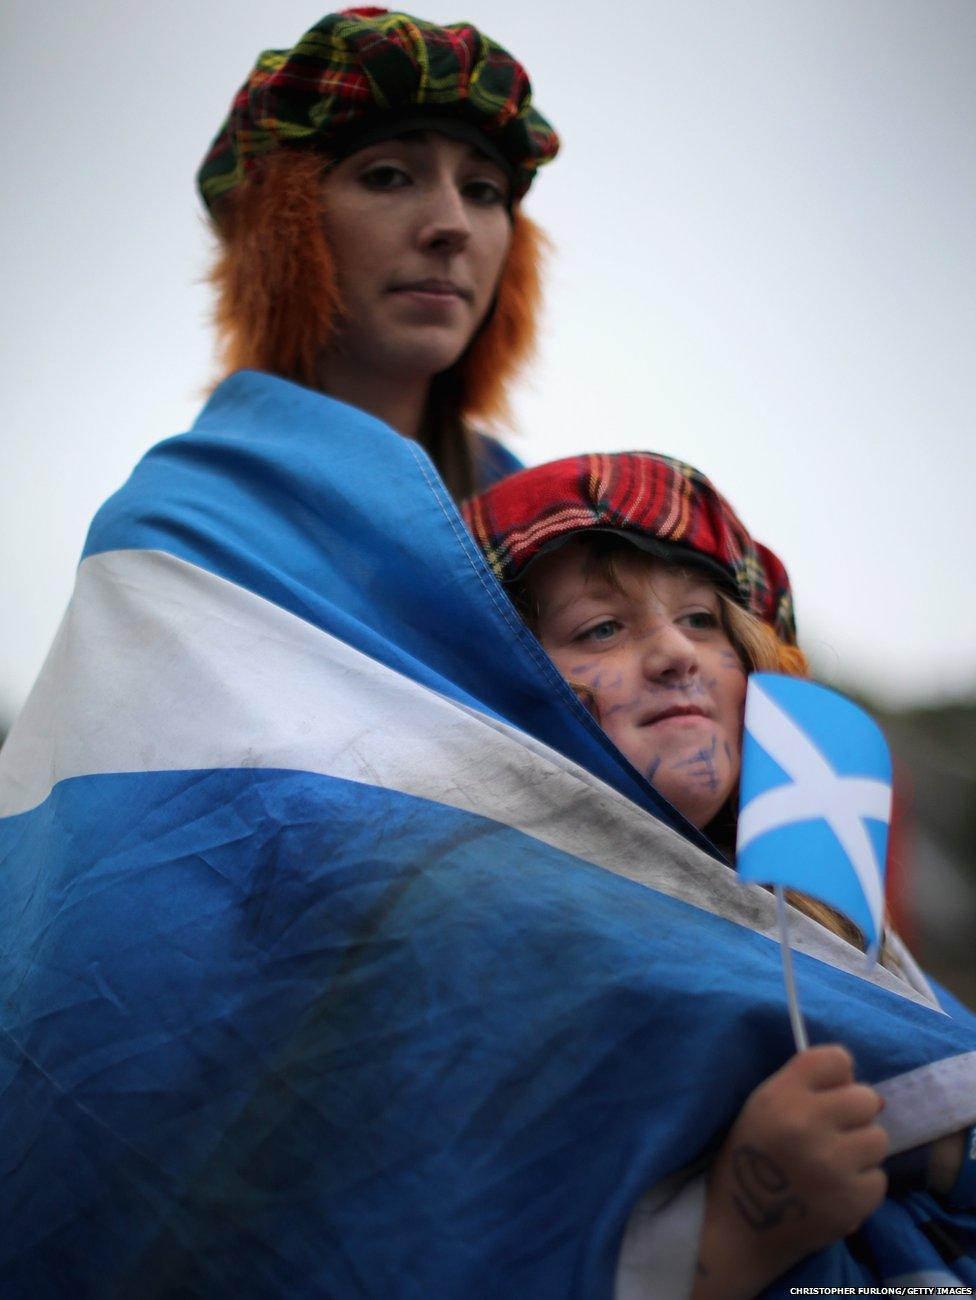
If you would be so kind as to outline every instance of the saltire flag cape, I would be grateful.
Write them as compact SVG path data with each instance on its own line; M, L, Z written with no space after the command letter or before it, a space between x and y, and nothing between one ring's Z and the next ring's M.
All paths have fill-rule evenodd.
M280 380L242 372L219 387L191 432L154 448L94 521L66 618L36 687L0 756L0 1051L0 1295L7 1297L506 1297L680 1297L689 1290L702 1205L702 1168L752 1089L791 1055L771 896L737 884L730 870L618 755L525 630L481 560L422 450L366 415ZM863 977L861 954L797 914L790 920L812 1041L843 1040L854 1052L860 1077L882 1087L895 1151L976 1120L976 1026L950 997L881 967ZM919 1194L886 1203L855 1238L812 1257L771 1288L972 1277L976 1221Z

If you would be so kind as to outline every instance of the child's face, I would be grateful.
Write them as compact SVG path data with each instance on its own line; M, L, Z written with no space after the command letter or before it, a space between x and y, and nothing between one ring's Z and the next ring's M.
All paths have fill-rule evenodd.
M735 788L739 774L746 673L724 629L718 593L708 578L625 548L615 553L614 568L620 585L611 582L585 542L575 540L533 564L523 584L540 609L537 636L564 677L593 691L601 726L626 757L699 829L712 819Z

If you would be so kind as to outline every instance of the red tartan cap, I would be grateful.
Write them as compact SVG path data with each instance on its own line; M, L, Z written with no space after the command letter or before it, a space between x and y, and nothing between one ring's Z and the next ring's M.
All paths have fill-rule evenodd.
M358 147L405 129L397 122L406 116L430 129L439 120L447 131L483 141L487 154L504 163L513 179L514 197L525 195L539 166L554 157L560 144L552 127L532 105L531 86L525 70L506 50L467 22L441 26L382 8L358 8L328 15L313 26L291 50L265 50L239 92L198 173L198 186L207 208L242 182L260 155L281 147L312 146L334 156L347 152L353 139Z
M464 503L461 513L496 576L505 583L519 579L534 559L585 532L618 534L643 549L681 563L701 565L722 582L737 601L774 628L781 641L795 645L796 637L791 591L787 571L774 553L752 538L728 502L701 472L671 457L649 452L580 455L517 472Z

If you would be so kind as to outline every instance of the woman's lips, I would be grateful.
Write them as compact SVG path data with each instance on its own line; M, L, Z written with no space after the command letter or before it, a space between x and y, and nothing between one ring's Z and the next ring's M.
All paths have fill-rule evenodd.
M426 279L395 286L391 291L399 295L404 295L418 301L431 303L459 301L465 301L471 298L471 293L452 281L435 279Z

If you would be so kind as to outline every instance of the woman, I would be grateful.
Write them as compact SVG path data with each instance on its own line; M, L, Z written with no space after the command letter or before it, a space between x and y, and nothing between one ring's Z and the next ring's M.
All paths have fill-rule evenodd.
M685 817L733 857L746 678L753 670L807 675L806 659L796 645L790 586L778 557L752 538L727 502L700 471L653 452L575 457L524 470L465 503L464 515L495 573L557 667L620 750ZM802 1257L857 1230L882 1201L886 1188L880 1165L888 1146L877 1118L883 1104L877 1092L854 1083L851 1059L836 1046L802 1052L752 1092L711 1164L694 1296L748 1300ZM968 1151L975 1129L945 1136L890 1167L900 1193L928 1188L962 1208L976 1208ZM815 899L790 894L795 906L862 950L864 938L851 922ZM761 1214L760 1176L805 1212L775 1218ZM750 1194L744 1198L741 1177L743 1151L762 1153ZM634 1269L636 1284L651 1288L660 1262L651 1254ZM900 973L893 949L886 946L882 959ZM625 1252L624 1269L641 1248L631 1244Z
M372 413L426 448L455 496L465 495L515 464L495 442L477 436L471 422L505 413L508 382L532 352L540 291L541 233L519 209L538 166L556 155L558 137L533 106L527 73L506 51L468 24L441 27L401 14L363 8L321 19L290 51L268 51L259 58L201 168L198 180L220 244L212 278L218 291L217 320L225 371L254 368L321 390Z

